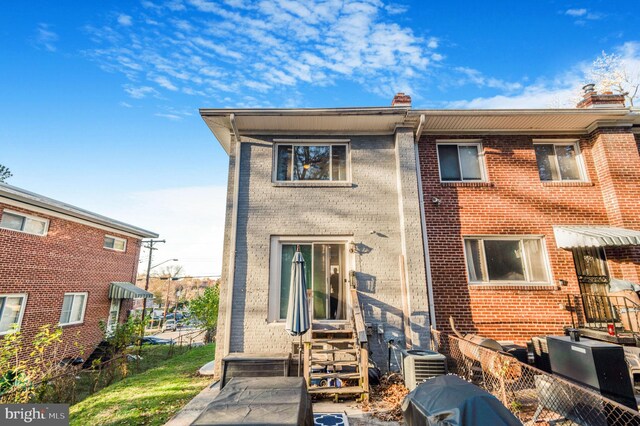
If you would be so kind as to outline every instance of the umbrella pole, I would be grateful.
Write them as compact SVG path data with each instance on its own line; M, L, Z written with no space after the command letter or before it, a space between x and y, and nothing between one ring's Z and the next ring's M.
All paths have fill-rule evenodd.
M298 372L298 376L299 378L301 374L302 356L302 335L300 335L299 355Z

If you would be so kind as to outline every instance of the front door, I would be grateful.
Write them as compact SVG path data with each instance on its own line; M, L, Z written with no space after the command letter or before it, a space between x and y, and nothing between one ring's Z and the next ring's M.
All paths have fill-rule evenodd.
M609 276L604 249L600 247L580 247L572 250L577 275L587 323L608 323L612 321L614 315L607 297L609 286Z
M347 310L346 299L347 291L345 277L346 277L345 260L345 243L320 242L316 243L283 243L281 247L281 273L280 318L283 319L286 315L291 276L290 273L291 261L298 245L305 261L307 285L311 292L311 308L313 315L313 320L320 321L341 321L347 318L346 308Z
M121 299L112 299L111 302L110 309L107 326L107 331L111 333L118 323L118 321L120 310L120 305Z

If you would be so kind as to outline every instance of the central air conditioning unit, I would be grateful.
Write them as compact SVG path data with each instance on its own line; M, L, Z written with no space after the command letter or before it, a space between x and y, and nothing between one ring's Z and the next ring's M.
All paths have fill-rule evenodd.
M423 382L431 378L447 374L447 370L446 357L438 352L427 350L403 350L403 373L405 381L405 386L411 391Z

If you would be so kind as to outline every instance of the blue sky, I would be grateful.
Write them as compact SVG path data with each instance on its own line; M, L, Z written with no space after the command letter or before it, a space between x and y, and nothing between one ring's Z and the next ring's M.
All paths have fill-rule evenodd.
M472 1L424 2L265 0L257 3L236 0L62 1L2 2L0 17L0 94L0 162L11 168L14 174L9 183L160 232L169 241L156 255L158 261L177 256L190 274L216 274L220 272L227 157L197 114L200 107L312 107L388 105L394 93L402 90L412 95L414 108L496 108L551 107L570 104L583 80L584 69L603 51L619 53L628 63L640 63L640 16L637 1L501 1L492 3Z

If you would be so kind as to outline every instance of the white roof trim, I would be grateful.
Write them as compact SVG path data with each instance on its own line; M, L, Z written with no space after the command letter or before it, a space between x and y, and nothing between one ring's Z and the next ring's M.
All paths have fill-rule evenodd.
M553 226L557 247L567 249L581 247L612 247L617 246L640 245L640 231L614 227L593 225L595 226Z

